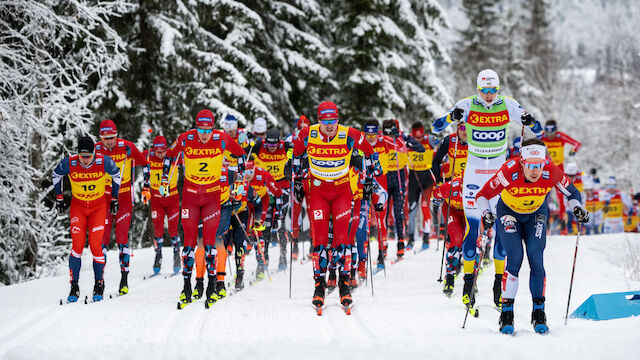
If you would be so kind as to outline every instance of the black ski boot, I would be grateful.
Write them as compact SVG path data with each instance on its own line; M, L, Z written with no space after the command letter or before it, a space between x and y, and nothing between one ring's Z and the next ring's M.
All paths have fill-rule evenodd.
M350 285L351 290L356 289L358 286L356 271L356 267L352 267L350 274L349 287Z
M474 275L472 274L466 274L464 275L464 279L463 294L462 301L464 305L468 305L472 308L474 306L475 302L475 297L472 293L473 289L473 285Z
M502 278L502 274L496 274L495 276L493 288L493 298L494 304L498 307L502 306L501 305L501 294Z
M398 258L402 258L404 256L405 252L405 244L403 239L398 239L397 246L397 256Z
M451 296L454 288L454 275L452 274L447 274L445 278L444 288L443 289L443 293L448 296Z
M180 270L181 268L181 261L180 252L180 248L178 247L174 247L173 250L173 270L176 275Z
M121 272L121 279L119 287L119 295L124 295L128 293L128 272Z
M321 307L324 305L325 289L326 285L324 277L320 278L316 278L315 281L315 285L314 296L312 302L313 305L317 307Z
M190 280L190 278L184 278L184 284L183 289L180 295L180 300L178 304L178 308L181 309L183 308L190 303L191 303L192 291Z
M161 249L157 249L156 252L153 267L153 271L156 275L157 274L159 273L161 269L162 257L162 253Z
M549 329L546 323L546 315L544 310L545 304L545 297L541 298L533 298L533 309L531 318L531 322L534 327L535 332L541 334L545 334L549 332Z
M104 281L102 280L96 280L94 284L93 295L92 300L95 302L103 300L103 295L105 286L104 285Z
M335 289L337 285L336 280L337 282L336 271L335 269L329 269L329 277L326 283L326 286L330 294L334 289Z
M267 265L264 263L259 261L256 270L256 281L260 281L264 279L265 278L264 267Z
M216 292L219 298L220 299L221 299L225 298L227 294L224 281L217 281L216 286L215 292Z
M298 243L297 239L293 239L292 257L293 261L297 261L299 256L299 250Z
M204 278L200 278L196 277L196 284L194 288L192 293L192 297L197 300L201 298L204 292Z
M349 285L349 278L348 276L344 276L340 275L338 282L339 288L340 301L343 306L348 306L352 304L351 289Z
M244 287L243 279L244 271L245 270L237 270L235 282L235 290L238 291L242 290Z
M71 287L69 295L67 298L67 302L77 302L79 297L79 289L78 282L76 281L72 281L71 283Z
M513 310L514 300L512 299L503 299L501 306L501 313L499 321L500 328L500 332L504 334L513 334L514 330L514 314Z
M206 299L205 308L209 309L208 308L220 299L216 291L215 292L217 285L217 281L216 276L209 276L208 281L208 283L206 291Z
M286 246L282 246L281 244L281 249L284 249L284 251L281 251L280 254L278 268L279 271L283 271L287 269L287 261Z

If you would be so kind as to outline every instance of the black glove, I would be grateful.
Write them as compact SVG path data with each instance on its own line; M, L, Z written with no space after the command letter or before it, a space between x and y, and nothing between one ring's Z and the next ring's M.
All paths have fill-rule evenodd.
M534 124L536 120L528 113L526 112L522 114L521 119L523 125L526 126L530 126Z
M444 199L442 198L432 197L431 199L431 203L439 207L444 201Z
M384 209L384 204L382 203L376 203L375 205L374 203L374 208L376 212L382 212Z
M453 119L458 121L462 119L464 114L464 110L459 108L455 108L451 113L451 116Z
M118 199L112 199L111 202L110 207L110 211L112 215L116 215L118 212L119 208L119 204Z
M64 199L57 199L56 202L56 208L59 215L63 215L66 209L66 205Z
M488 229L493 227L494 224L496 219L496 215L489 211L482 216L483 225L485 230L489 230Z
M584 223L588 222L589 220L589 212L585 209L579 206L575 206L573 210L573 213L579 222Z
M365 181L363 188L363 200L368 201L370 201L373 194L373 181L371 178L367 178Z
M302 181L297 179L294 182L294 196L298 203L302 203L303 199L304 199L304 189Z

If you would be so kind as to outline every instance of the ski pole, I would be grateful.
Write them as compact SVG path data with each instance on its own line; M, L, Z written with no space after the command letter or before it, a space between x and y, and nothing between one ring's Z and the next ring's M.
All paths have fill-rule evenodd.
M457 134L458 128L458 122L456 122L456 142L454 146L454 154L452 162L451 173L451 181L453 181L455 174L455 165L457 156L457 152L458 144L460 141L459 135ZM449 219L451 207L451 199L453 191L453 186L451 186L449 191L448 202L449 205L447 209L447 213L444 221L445 227L447 227ZM447 232L444 233L443 241L442 258L440 268L440 276L437 282L441 282L443 281L442 277L443 271L444 256L446 247L445 245L446 235ZM443 181L445 180L443 177Z
M402 217L401 221L402 227L401 226L403 236L406 236L406 231L403 211L405 195L404 196L403 182L401 182L399 163L398 159L399 157L399 150L396 144L396 139L394 136L394 149L396 153L395 159L396 163L396 170L398 181L398 185L400 192L400 208L402 212ZM397 224L397 221L395 211L394 212L394 221L395 219ZM394 207L396 202L394 198ZM399 242L401 240L397 237Z
M567 307L565 315L565 326L567 323L568 319L568 315L572 290L573 283L574 279L575 267L577 258L578 248L581 230L582 230L582 222L578 223L578 232L576 237L576 241L572 270L570 283L568 296Z
M292 235L293 219L293 207L294 185L295 175L292 170L289 199L289 209L291 216L291 220L290 224L291 230L288 231L289 236L288 236L290 243L290 259L289 266L290 264L289 289L289 297L291 300L292 284L292 279L293 257L293 239Z
M370 250L370 243L369 239L370 233L370 226L371 220L370 222L371 215L370 213L371 209L370 205L370 201L366 201L365 203L367 211L367 236L366 240L367 242L367 254L369 266L370 271L367 277L367 278L371 278L371 287L372 297L374 297L373 272L372 274L372 262Z
M479 272L479 268L478 263L482 261L484 257L485 253L485 249L484 244L486 242L487 234L487 230L485 230L483 225L481 236L482 240L481 245L481 253L476 257L480 260L476 260L474 267L474 277L471 290L469 301L466 305L466 311L464 320L462 328L464 329L466 325L467 318L470 311L469 310L471 307L471 303L475 302L475 289Z

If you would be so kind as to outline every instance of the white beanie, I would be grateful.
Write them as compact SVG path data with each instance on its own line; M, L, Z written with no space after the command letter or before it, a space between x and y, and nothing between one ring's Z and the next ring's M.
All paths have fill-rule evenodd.
M256 118L258 119L255 119L253 127L253 132L261 133L265 133L267 130L267 122L264 118L260 117Z
M490 69L485 69L480 71L477 77L477 84L478 88L493 87L500 88L500 82L498 74L494 70Z

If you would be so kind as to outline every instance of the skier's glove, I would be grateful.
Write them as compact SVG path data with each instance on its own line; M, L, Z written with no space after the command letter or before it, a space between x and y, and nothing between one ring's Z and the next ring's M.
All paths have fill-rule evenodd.
M431 197L431 203L435 205L436 206L440 206L444 201L444 199L442 198L433 197L432 199Z
M170 193L170 189L169 185L168 180L166 182L163 180L160 185L158 190L161 196L166 197L168 197ZM144 192L144 189L143 190Z
M570 150L568 155L571 157L572 157L576 154L576 150L574 149L572 149Z
M585 209L580 206L577 206L573 208L573 213L579 222L584 223L588 222L589 220L589 212Z
M294 194L295 198L298 203L302 203L302 202L304 198L304 189L302 181L303 180L295 179L294 184Z
M368 201L370 201L373 194L373 181L371 178L367 178L363 186L363 200Z
M451 116L454 120L459 121L463 118L464 112L464 110L460 108L456 108L451 112Z
M530 126L534 124L536 120L528 113L526 112L522 114L521 119L523 125L526 126Z
M110 211L112 215L116 215L118 212L119 208L119 204L118 199L111 199L110 210Z
M260 219L256 219L255 221L254 219L253 230L257 231L261 231L265 230L265 226L261 223Z
M376 212L382 212L384 209L384 204L382 203L376 203L375 205L374 203L374 208Z
M57 199L56 202L56 208L59 215L63 215L66 209L66 205L64 199Z
M496 219L496 215L489 211L488 211L483 214L482 218L484 229L488 229L492 228L494 224Z
M145 184L142 189L141 195L143 204L147 205L151 199L150 186Z

